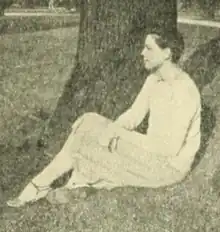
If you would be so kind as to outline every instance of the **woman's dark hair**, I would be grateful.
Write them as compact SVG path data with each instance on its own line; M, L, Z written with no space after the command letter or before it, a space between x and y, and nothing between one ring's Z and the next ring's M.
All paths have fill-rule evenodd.
M178 32L176 35L172 34L166 35L156 34L158 33L153 33L151 34L155 40L156 43L161 49L170 48L172 55L171 60L172 58L172 62L177 63L178 63L179 60L183 52L184 48L184 40L182 34Z

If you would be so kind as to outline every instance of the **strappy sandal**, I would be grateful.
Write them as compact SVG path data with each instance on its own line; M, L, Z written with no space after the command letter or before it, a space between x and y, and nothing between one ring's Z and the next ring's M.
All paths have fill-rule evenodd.
M20 196L11 200L7 201L7 205L11 207L19 207L23 206L27 203L31 203L35 202L40 199L45 197L51 190L51 187L49 186L38 186L34 183L31 181L25 188L20 195Z
M47 201L52 204L65 204L72 201L76 202L80 200L85 200L90 196L96 193L97 191L98 190L88 184L83 184L85 185L77 185L71 188L67 188L66 186L56 189L50 192L46 197Z

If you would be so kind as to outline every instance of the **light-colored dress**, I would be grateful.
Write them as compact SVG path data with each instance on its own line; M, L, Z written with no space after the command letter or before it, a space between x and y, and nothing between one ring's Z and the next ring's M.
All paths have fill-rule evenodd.
M94 113L88 113L79 118L73 125L73 130L68 139L68 143L72 144L72 151L68 150L73 156L75 166L75 170L69 183L74 182L77 184L92 183L94 187L101 188L109 188L125 186L159 187L174 184L183 180L190 170L192 163L200 145L200 119L201 108L200 95L198 90L194 83L187 74L183 73L179 78L170 83L159 78L155 75L152 75L147 78L141 90L132 106L113 123L104 117ZM118 145L116 151L112 153L108 151L107 147L100 146L99 139L107 129L109 124L114 125L115 134L119 136ZM149 112L149 125L146 134L140 134L134 130L142 121Z

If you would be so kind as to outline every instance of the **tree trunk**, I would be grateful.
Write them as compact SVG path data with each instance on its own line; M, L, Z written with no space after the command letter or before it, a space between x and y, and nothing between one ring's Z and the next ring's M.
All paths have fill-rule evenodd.
M0 16L4 16L4 13L5 9L9 8L12 4L13 2L13 0L1 0L0 5Z
M78 116L89 111L95 111L113 120L126 109L130 106L144 82L146 75L140 54L143 47L145 37L148 32L166 32L168 36L177 34L177 11L176 0L126 0L122 1L114 0L110 1L104 0L94 0L90 1L82 0L80 12L80 24L78 45L78 49L76 57L76 64L73 70L72 75L65 87L65 88L54 113L44 134L44 141L47 138L49 152L55 153L60 149L70 131L71 126Z
M49 10L50 9L54 9L54 0L49 0L48 5Z
M180 0L179 1L181 5L181 9L190 9L188 8L192 7L192 0L181 0L183 1Z
M0 17L3 16L4 16L4 8L3 10L0 6Z

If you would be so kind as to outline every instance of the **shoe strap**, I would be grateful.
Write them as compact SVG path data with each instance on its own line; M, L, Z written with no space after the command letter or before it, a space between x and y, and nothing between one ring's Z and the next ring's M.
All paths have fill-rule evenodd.
M38 193L45 190L49 190L50 188L50 186L40 186L36 185L32 180L31 183L35 188L37 190L37 194L40 194Z

